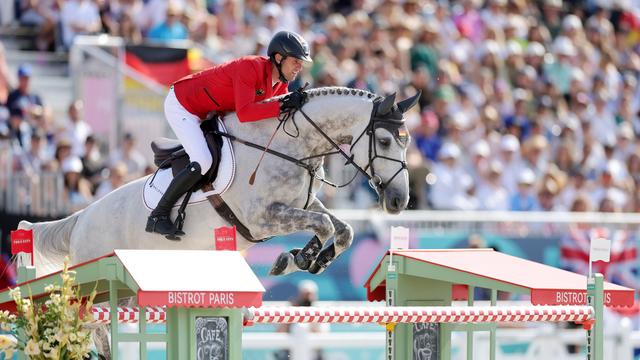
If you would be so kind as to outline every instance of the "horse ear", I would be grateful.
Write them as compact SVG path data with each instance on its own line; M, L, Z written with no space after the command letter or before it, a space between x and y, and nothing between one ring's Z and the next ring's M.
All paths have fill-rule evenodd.
M419 91L412 97L411 97L399 102L397 105L399 109L402 113L404 113L411 108L416 105L421 95L421 90L417 90Z
M383 115L387 114L391 111L393 106L395 102L396 93L394 93L384 98L380 104L377 110L378 115Z

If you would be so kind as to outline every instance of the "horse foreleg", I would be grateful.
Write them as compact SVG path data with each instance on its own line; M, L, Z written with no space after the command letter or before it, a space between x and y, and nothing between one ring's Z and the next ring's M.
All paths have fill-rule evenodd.
M272 275L282 275L295 271L308 269L328 239L336 232L332 221L329 215L319 212L289 207L281 203L274 203L267 208L266 218L269 219L268 231L272 234L289 234L298 231L304 230L314 232L315 235L309 243L302 249L297 249L287 252L282 253L274 263L270 273Z
M326 209L320 201L316 199L309 207L310 209L327 214L330 218L335 228L335 237L333 242L327 247L321 250L313 263L308 269L309 273L318 274L324 271L334 259L351 246L354 234L353 229L350 225L334 216L330 211Z

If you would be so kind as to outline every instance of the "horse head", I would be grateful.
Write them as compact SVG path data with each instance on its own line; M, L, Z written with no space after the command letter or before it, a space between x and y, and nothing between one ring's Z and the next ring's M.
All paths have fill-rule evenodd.
M404 118L404 113L416 104L420 96L420 92L413 96L395 104L395 94L374 100L370 119L365 131L352 143L351 151L355 161L360 164L366 163L364 169L368 174L370 186L378 193L380 206L388 213L395 214L405 209L409 200L409 181L406 162L406 155L410 137Z

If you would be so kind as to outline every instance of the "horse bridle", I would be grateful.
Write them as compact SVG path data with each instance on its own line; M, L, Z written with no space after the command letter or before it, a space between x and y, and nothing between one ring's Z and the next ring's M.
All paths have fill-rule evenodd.
M346 160L345 165L351 165L368 179L369 184L377 190L380 195L395 178L399 174L408 167L405 160L394 159L386 156L379 155L377 151L375 130L381 127L386 129L392 134L400 128L405 123L401 116L399 120L388 120L380 118L376 116L378 103L374 105L368 125L350 146L350 153L356 145L366 133L369 137L368 164L363 168L354 161L354 155L350 156L342 150L338 144L332 139L300 108L298 110L303 116L332 146L336 150L326 153L315 155L306 159L336 154L341 154ZM374 161L378 158L400 163L399 169L385 183L375 172ZM355 177L345 184L339 186L329 182L324 179L318 179L334 187L343 187L349 185ZM371 173L367 172L370 168Z

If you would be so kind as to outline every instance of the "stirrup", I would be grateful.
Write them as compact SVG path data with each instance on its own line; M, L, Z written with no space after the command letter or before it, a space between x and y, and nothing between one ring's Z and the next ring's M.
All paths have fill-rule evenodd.
M161 235L165 235L166 239L177 241L182 240L178 237L185 234L183 231L176 229L175 225L168 216L161 215L159 216L149 216L146 224L145 231L152 233L156 233ZM157 226L160 221L165 221L170 225L170 229L167 231L158 231Z

